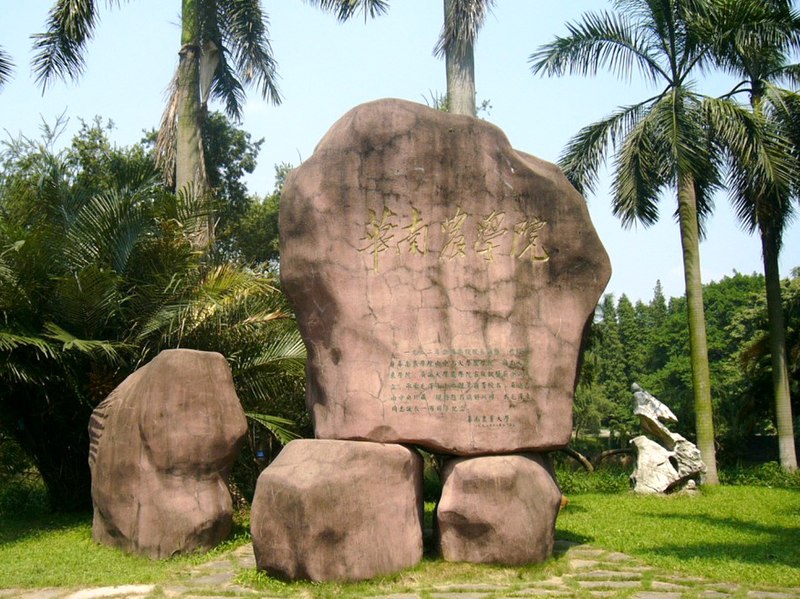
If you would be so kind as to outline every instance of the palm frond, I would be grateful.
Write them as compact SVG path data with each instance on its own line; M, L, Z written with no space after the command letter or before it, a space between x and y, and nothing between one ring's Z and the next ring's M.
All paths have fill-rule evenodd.
M595 75L602 66L609 69L623 79L629 79L635 66L651 81L670 80L656 59L639 23L631 20L626 15L603 13L586 13L580 23L567 23L569 35L565 37L558 37L552 42L541 47L528 58L533 74L562 75L567 74Z
M74 268L81 268L90 264L99 264L106 263L118 273L124 272L134 247L153 226L153 222L148 213L148 202L156 191L157 181L151 178L138 187L130 189L115 188L92 197L78 212L67 233L67 243L65 247L65 255Z
M672 178L670 162L663 159L665 150L669 154L669 143L665 137L656 112L657 105L636 122L636 126L626 135L615 160L612 207L613 214L620 219L624 227L629 227L638 222L646 226L654 224L659 217L658 205L659 195L664 185L669 183Z
M121 360L120 351L131 348L130 346L121 342L102 340L81 339L70 333L54 323L50 322L45 325L46 336L54 341L60 343L65 351L76 351L83 354L102 355L113 363L117 363Z
M609 147L614 148L627 134L647 109L648 101L630 106L622 107L604 119L581 129L568 143L559 160L559 165L572 184L581 193L589 192L594 193L598 177L599 168L604 164Z
M55 357L55 349L49 341L43 338L37 336L25 335L9 331L0 330L0 351L5 352L9 352L19 348L29 348L33 349L43 356L49 358Z
M11 77L14 70L14 65L10 55L0 47L0 90Z
M213 40L219 47L220 59L211 96L225 100L230 115L231 99L236 93L236 87L233 83L233 78L245 85L254 85L260 92L263 98L279 105L281 99L277 84L277 64L274 59L268 34L268 20L258 0L225 0L216 3L218 16L215 25L219 32L220 40ZM239 78L233 76L234 69Z
M173 188L175 184L175 179L178 113L179 104L178 87L178 72L177 68L165 92L166 102L158 132L154 149L155 163L168 187Z
M790 142L784 138L770 121L730 101L707 98L703 105L710 126L721 150L727 154L729 163L728 184L733 205L739 221L745 229L752 232L758 227L759 222L773 221L775 217L765 214L768 205L785 215L785 205L792 194L793 178L797 178L797 166Z
M329 12L334 13L340 21L347 21L360 11L364 13L364 18L374 18L383 14L388 10L388 0L305 0L309 5L318 7L322 10Z
M497 0L458 0L446 4L447 10L453 12L446 14L443 27L437 44L434 49L434 55L440 58L451 52L456 56L463 56L468 48L474 44L479 31L495 4Z
M36 76L36 81L45 89L49 81L56 76L63 79L74 78L81 74L85 65L83 54L86 44L93 34L97 21L97 8L95 0L58 0L49 12L45 32L33 35L35 54L33 61L33 70Z
M253 421L263 426L273 434L278 439L280 443L285 445L291 441L301 437L291 428L296 425L293 421L283 418L260 413L250 412L244 414Z

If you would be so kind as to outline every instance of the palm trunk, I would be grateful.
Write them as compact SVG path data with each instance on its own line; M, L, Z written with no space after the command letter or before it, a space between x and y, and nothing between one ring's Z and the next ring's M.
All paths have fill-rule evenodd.
M787 472L796 472L797 465L786 353L784 317L783 312L778 261L779 248L774 228L762 223L761 234L766 290L769 333L769 345L771 357L772 376L775 401L776 420L778 435L780 464Z
M459 52L455 47L446 47L445 53L448 112L476 117L475 85L474 56L474 44L470 42L465 42ZM445 23L450 23L456 18L455 5L460 0L444 0L444 13Z
M780 237L773 223L764 222L763 211L759 209L765 199L757 198L755 209L761 235L767 302L767 310L773 387L778 435L780 464L787 472L795 472L797 468L797 459L796 455L786 352L784 319L780 283L779 265ZM756 81L751 81L752 92L751 97L751 105L754 113L760 116L762 112L763 85Z
M710 389L710 380L699 253L699 233L696 197L693 177L683 175L679 180L678 188L679 216L687 303L694 404L696 423L697 444L707 468L705 483L714 485L719 484L716 462L712 403Z
M199 30L199 19L195 0L182 0L182 26L177 85L178 103L178 119L176 149L176 192L187 193L196 198L203 198L207 193L208 189L203 161L201 129L201 110L199 80L200 39ZM199 232L193 240L193 245L197 248L204 248L213 238L213 215L209 215L207 227Z

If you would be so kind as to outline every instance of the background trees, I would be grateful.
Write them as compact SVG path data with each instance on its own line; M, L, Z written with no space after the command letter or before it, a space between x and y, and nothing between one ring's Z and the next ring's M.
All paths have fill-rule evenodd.
M222 101L229 118L239 119L243 107L246 86L255 86L265 100L280 103L280 97L276 82L277 65L272 53L268 36L267 19L259 0L181 0L181 34L178 65L161 128L159 163L177 191L201 198L208 194L209 182L204 167L203 129L208 99ZM83 70L85 48L98 22L97 3L93 0L59 1L50 10L45 32L35 35L34 71L44 90L53 77L74 78ZM375 16L385 8L385 0L317 0L312 3L344 20L360 11ZM213 212L206 218L206 229L196 232L195 247L202 247L215 237Z
M695 414L693 408L691 366L688 354L688 337L685 325L687 307L685 298L672 298L667 302L657 285L652 299L646 303L637 303L635 310L644 323L642 341L619 337L627 297L616 301L609 294L604 297L590 333L586 357L576 395L575 422L583 427L575 433L607 433L610 447L626 447L631 435L640 434L639 426L631 417L631 395L628 386L635 380L671 408L680 419L674 430L692 438ZM771 393L767 311L763 275L734 274L704 286L712 386L715 390L713 404L717 445L721 461L730 465L738 460L757 461L778 458L776 413ZM795 409L800 401L800 279L796 271L791 278L783 281L784 307L786 312L790 383ZM630 379L630 365L643 359L648 366L638 379ZM601 350L605 346L618 348L614 352Z
M714 46L714 57L718 65L740 80L729 95L747 94L755 121L760 127L749 134L743 156L736 142L727 146L731 164L729 188L741 225L751 232L758 231L761 239L769 322L769 342L781 464L788 472L797 470L785 342L785 332L778 261L784 231L793 214L800 177L796 162L799 151L796 123L800 99L795 93L779 88L777 84L794 81L798 66L790 63L791 53L800 47L800 17L793 9L791 1L781 0L760 1L737 0L720 4L719 21L732 23L732 31ZM776 158L765 168L760 168L758 155ZM768 145L765 149L757 148L759 144Z
M675 190L683 259L697 432L697 443L708 468L707 481L717 484L710 382L700 268L699 243L703 218L710 213L711 195L719 183L718 164L710 149L700 97L694 92L691 77L701 64L709 44L696 25L702 15L703 3L642 0L613 0L614 13L587 13L579 23L568 25L569 34L543 46L530 57L533 72L554 75L569 73L592 75L601 67L607 67L624 80L636 71L660 88L655 95L631 106L623 107L604 120L583 128L570 142L560 162L567 176L580 191L591 191L595 188L599 168L612 147L615 155L612 209L626 227L638 222L646 226L658 219L658 201L665 190Z
M110 145L101 126L87 124L66 152L54 153L47 144L21 139L10 144L0 156L0 382L0 423L33 460L45 481L52 507L65 511L90 506L86 427L91 411L125 376L165 348L180 347L219 351L229 360L244 408L263 413L302 404L304 348L284 297L267 271L255 271L218 258L217 253L194 251L190 240L205 225L204 212L195 212L196 204L166 190L149 154L141 146L120 150Z

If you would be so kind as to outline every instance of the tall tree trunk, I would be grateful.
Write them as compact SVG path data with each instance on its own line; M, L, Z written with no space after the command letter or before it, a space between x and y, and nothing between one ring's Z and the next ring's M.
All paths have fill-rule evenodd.
M687 303L694 404L696 423L697 444L707 468L705 483L715 485L719 483L716 460L707 343L699 253L699 233L696 196L693 177L684 175L680 177L678 187L679 217Z
M785 328L780 284L779 263L780 239L776 226L769 222L764 222L764 211L760 209L763 202L769 201L765 198L757 198L755 209L761 235L767 302L767 310L773 387L778 435L780 464L786 471L793 472L797 471L797 460L795 446L785 339ZM758 81L751 81L751 105L754 113L760 117L763 113L763 85Z
M445 48L446 77L448 109L449 113L476 116L475 83L474 56L474 42L464 42L460 51L452 44ZM458 2L463 0L444 0L444 16L446 24L451 23L457 27L455 6Z
M771 357L772 378L775 399L776 421L778 433L780 464L786 471L793 472L797 471L797 465L786 353L784 316L783 312L778 259L779 246L775 229L767 224L761 224L761 234L767 301L769 336L769 345Z
M201 108L199 80L200 41L199 18L197 8L197 0L182 0L182 25L177 84L178 104L178 118L176 148L176 192L190 194L196 199L203 199L209 193L203 159L201 128L202 112ZM200 229L192 241L195 248L204 248L213 238L213 214L209 214L206 227Z

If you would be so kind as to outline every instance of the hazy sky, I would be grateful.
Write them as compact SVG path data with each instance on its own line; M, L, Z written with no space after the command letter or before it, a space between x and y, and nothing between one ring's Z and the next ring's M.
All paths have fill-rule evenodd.
M273 51L278 62L283 103L277 107L263 101L256 91L250 91L242 125L255 139L264 138L257 171L247 179L250 191L264 196L274 185L274 165L283 162L296 164L311 155L317 142L337 119L355 105L383 97L396 97L423 103L444 90L444 64L431 55L442 21L442 0L394 0L388 15L366 23L362 17L344 25L297 0L262 0L262 5L268 14ZM95 37L87 47L85 72L77 82L53 81L43 95L30 74L31 34L43 29L51 0L0 0L0 44L16 61L15 77L0 92L0 137L36 136L42 120L52 123L62 112L70 121L62 143L67 144L81 122L100 116L114 121L113 140L120 145L134 144L160 121L165 89L177 64L179 0L133 0L112 9L99 0L101 18ZM547 79L532 76L526 59L538 46L565 32L565 23L587 11L607 8L607 3L596 0L568 0L546 3L529 0L500 0L481 33L475 52L478 101L487 99L493 108L484 117L504 130L514 147L555 163L568 139L583 126L604 117L616 107L646 98L654 91L634 81L620 81L608 76ZM660 224L647 229L624 230L610 212L607 176L595 195L587 198L594 224L611 258L614 273L607 291L649 301L656 281L660 279L668 296L680 296L684 291L679 233L673 215L677 202L671 193L662 198ZM725 195L721 193L701 251L704 283L737 272L762 272L759 240L740 231ZM800 264L800 226L795 222L785 233L781 267L783 276ZM722 92L726 82L719 80L698 86L712 93Z

